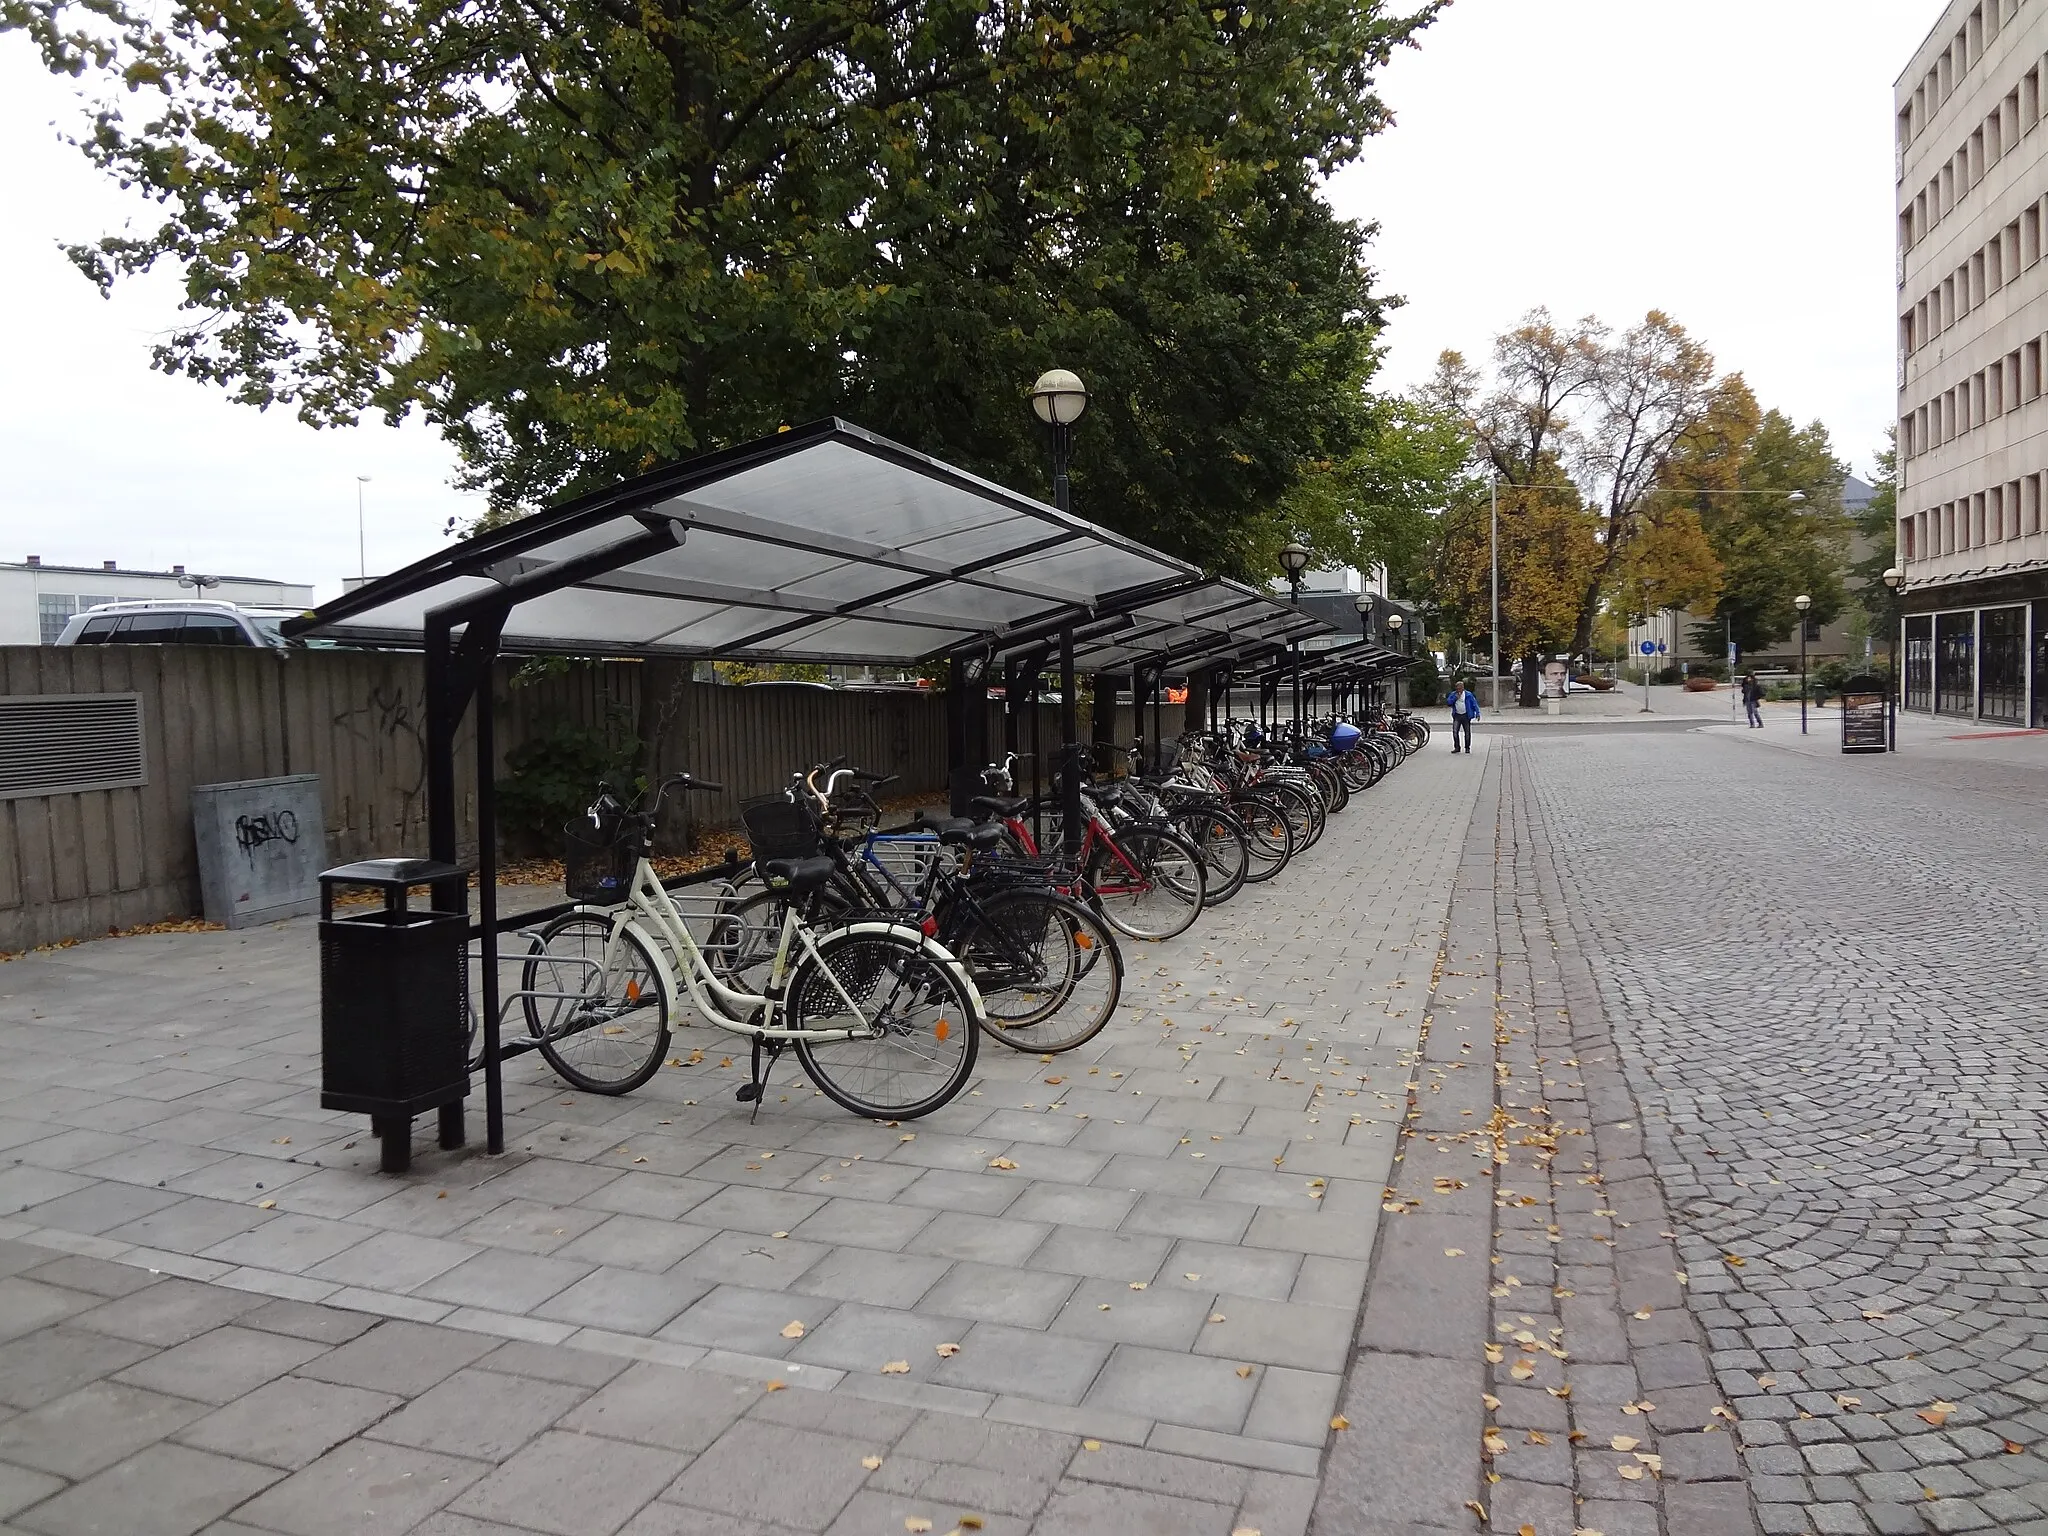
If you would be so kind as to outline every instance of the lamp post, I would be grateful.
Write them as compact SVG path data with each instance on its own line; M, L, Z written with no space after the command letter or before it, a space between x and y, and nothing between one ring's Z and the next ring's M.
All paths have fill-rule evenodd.
M1882 574L1882 580L1893 595L1895 609L1888 639L1888 733L1887 750L1896 752L1896 727L1900 690L1898 647L1899 617L1896 611L1896 597L1903 583L1903 573L1898 567L1888 567Z
M364 513L364 488L371 478L367 475L358 475L356 478L358 489L359 574L359 578L366 580L367 576Z
M1808 724L1807 638L1806 615L1812 604L1811 596L1801 593L1793 599L1800 635L1801 719L1801 734L1807 734Z
M1278 561L1289 583L1291 601L1296 608L1300 607L1301 579L1312 558L1311 551L1298 540L1291 540L1278 551ZM1298 638L1290 638L1289 644L1292 678L1294 723L1298 739L1302 723L1302 700Z
M1405 621L1403 615L1397 611L1389 614L1387 622L1392 637L1397 643L1402 642ZM1393 680L1392 697L1392 707L1396 710L1401 709L1401 675L1396 673ZM1409 654L1409 646L1401 643L1400 648L1404 657Z
M1042 373L1031 390L1032 408L1039 419L1051 428L1052 442L1053 497L1055 506L1062 512L1070 511L1068 470L1072 428L1086 409L1088 397L1083 381L1071 371L1057 368Z
M1361 591L1354 598L1354 607L1359 617L1361 628L1361 639L1369 642L1372 638L1371 617L1376 603L1370 591ZM1361 707L1366 701L1361 699L1357 702ZM1362 688L1355 691L1363 692Z

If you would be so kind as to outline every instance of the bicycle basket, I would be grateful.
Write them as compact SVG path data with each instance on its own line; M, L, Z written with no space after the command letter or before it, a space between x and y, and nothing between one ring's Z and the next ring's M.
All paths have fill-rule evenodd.
M811 808L778 794L753 798L741 804L741 816L755 860L804 858L816 855L822 849L819 823Z
M564 829L566 838L564 886L567 894L573 901L611 905L628 899L640 852L638 829L631 821L616 821L593 827L587 817L569 823Z

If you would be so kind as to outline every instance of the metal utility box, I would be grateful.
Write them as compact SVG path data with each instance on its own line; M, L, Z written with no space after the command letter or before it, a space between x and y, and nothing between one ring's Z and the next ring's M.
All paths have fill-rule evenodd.
M421 859L381 859L324 871L319 878L322 1051L322 1108L369 1114L373 1133L381 1138L383 1171L402 1172L409 1166L411 1119L430 1109L441 1110L441 1145L458 1147L463 1139L461 1101L468 1092L469 1013L465 981L469 918L463 910L411 909L406 895L411 887L460 883L465 869ZM349 886L381 891L382 906L335 916L334 893Z
M319 776L295 776L194 786L191 796L204 917L233 929L311 913L318 907L317 875L326 853Z

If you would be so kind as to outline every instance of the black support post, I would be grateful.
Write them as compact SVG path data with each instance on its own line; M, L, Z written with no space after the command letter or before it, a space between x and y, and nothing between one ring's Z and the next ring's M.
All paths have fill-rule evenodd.
M1064 852L1070 859L1078 853L1081 833L1081 748L1079 741L1073 630L1069 625L1060 634L1062 766L1062 839Z

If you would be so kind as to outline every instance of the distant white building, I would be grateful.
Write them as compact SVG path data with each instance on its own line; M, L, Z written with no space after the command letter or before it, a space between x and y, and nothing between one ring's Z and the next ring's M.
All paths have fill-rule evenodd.
M181 564L168 571L123 570L110 560L97 567L48 565L32 554L23 563L0 562L0 645L53 644L75 612L107 602L201 597L249 606L308 608L313 604L313 587L261 578L188 574Z

